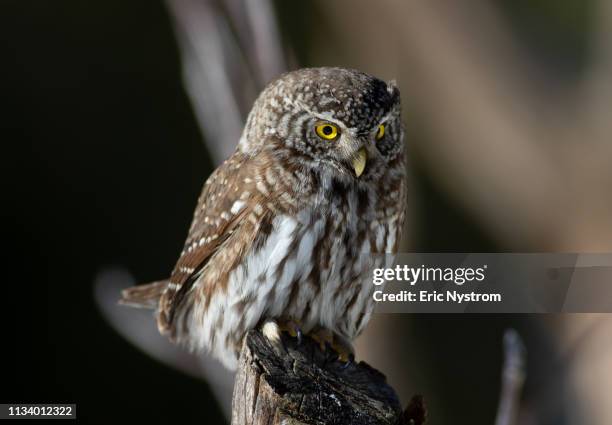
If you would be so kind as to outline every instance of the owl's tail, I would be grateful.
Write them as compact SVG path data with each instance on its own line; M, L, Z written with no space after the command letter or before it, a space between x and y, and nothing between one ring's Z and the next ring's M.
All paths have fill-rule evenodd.
M119 301L119 304L140 308L149 308L154 309L158 307L158 303L161 296L167 287L168 285L168 280L163 280L132 287L122 290L122 297Z

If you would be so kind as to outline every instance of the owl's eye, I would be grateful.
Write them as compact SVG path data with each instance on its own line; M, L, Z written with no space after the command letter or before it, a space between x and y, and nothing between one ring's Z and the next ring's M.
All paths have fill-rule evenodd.
M320 123L315 126L315 130L317 135L323 139L328 140L333 140L337 138L339 132L337 127L329 123Z
M385 133L385 128L384 124L380 124L382 125L379 125L376 135L376 140L381 140Z

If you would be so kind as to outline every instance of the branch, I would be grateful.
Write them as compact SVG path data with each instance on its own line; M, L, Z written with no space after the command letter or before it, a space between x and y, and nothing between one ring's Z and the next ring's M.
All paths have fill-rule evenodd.
M508 329L504 336L504 362L502 374L502 382L500 400L495 425L512 425L516 424L520 405L520 398L523 385L525 378L525 348L521 339L518 333L512 329Z
M311 338L304 337L299 345L295 338L283 336L284 351L280 352L271 345L259 331L249 331L244 341L234 388L232 423L250 425L287 423L296 424L319 424L323 423L346 424L421 424L425 416L422 398L416 396L403 414L396 393L386 382L385 376L364 362L354 363L345 368L328 353L322 352Z
M185 87L190 98L207 147L215 163L220 163L232 153L240 137L246 116L256 96L268 82L286 70L274 9L269 0L226 0L222 1L204 0L165 0L173 17L175 31L181 50ZM237 33L231 30L236 27Z
M211 1L185 0L168 0L167 4L174 18L174 24L182 55L185 85L210 153L215 163L220 163L232 153L240 137L244 118L235 92L232 85L232 77L237 71L242 70L244 66L229 66L239 62L241 58L235 41L228 30L227 20L214 6Z

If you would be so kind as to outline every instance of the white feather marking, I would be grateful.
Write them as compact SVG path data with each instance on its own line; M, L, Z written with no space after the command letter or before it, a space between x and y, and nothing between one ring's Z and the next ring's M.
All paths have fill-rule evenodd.
M233 204L230 211L234 215L239 213L244 207L246 205L244 201L240 200L238 200L233 203Z
M265 196L269 195L269 192L267 188L263 182L259 180L258 180L256 184L256 188Z

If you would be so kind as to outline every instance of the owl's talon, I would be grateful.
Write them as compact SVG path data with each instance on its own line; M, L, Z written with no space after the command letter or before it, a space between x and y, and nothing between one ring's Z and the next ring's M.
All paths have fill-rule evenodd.
M350 363L354 361L354 354L352 353L348 353L345 351L340 352L336 351L337 353L337 360L343 363ZM333 349L336 350L336 348Z
M314 341L318 343L319 347L322 352L327 352L327 345L333 346L333 333L325 328L320 328L315 331L311 332L309 335Z
M280 327L281 331L285 331L292 337L297 338L298 345L301 343L302 337L302 333L300 325L296 321L289 319L291 320L282 321Z
M332 346L333 350L337 353L338 361L344 363L343 369L347 368L350 364L354 362L355 357L354 353L354 349L350 341L344 337L338 334L334 334L334 342Z
M325 342L321 340L315 335L310 335L310 336L317 344L322 352L325 352L326 350Z
M355 359L354 355L352 354L351 354L348 359L348 360L344 362L344 363L340 368L343 370L347 369L350 365L354 363ZM339 355L339 360L341 360Z

